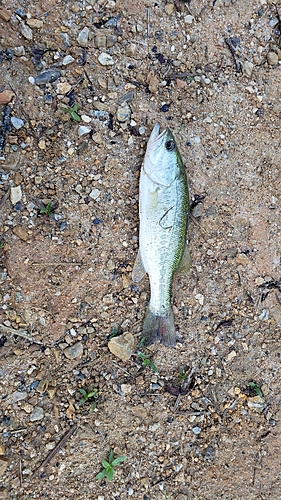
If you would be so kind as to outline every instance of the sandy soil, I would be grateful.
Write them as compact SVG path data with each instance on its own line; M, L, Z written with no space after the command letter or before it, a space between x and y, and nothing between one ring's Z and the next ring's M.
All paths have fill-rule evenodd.
M0 499L147 500L234 500L281 499L280 447L280 326L281 322L280 239L280 173L281 57L280 28L281 5L268 0L143 2L103 0L16 2L12 0L0 4L1 61L0 66L0 99L5 91L11 91L11 127L4 125L9 108L0 100L2 148L0 167L1 245L0 372L1 394L0 419ZM157 344L147 349L137 346L149 297L148 279L135 285L130 277L138 246L138 185L140 168L148 137L156 121L172 129L186 166L193 215L187 232L193 264L188 275L174 277L173 300L178 341L174 350ZM128 362L118 359L108 349L109 336L133 333L136 347ZM95 479L112 448L115 457L126 455L126 460L117 466L113 481ZM81 389L87 392L97 388L96 395L83 403ZM142 365L139 349L158 369Z

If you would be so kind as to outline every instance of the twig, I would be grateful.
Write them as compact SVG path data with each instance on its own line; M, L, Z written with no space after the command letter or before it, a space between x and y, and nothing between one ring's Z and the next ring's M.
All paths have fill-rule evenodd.
M73 435L77 428L77 424L74 424L64 435L55 447L47 456L43 461L40 466L36 469L33 475L37 473L40 469L44 468L54 457L62 447L64 447L68 439Z
M233 58L235 65L237 74L238 73L241 71L241 64L236 55L235 49L234 48L230 39L225 39L225 42L229 49Z
M40 341L38 341L34 340L32 336L25 330L21 329L17 330L13 328L9 327L5 326L7 325L0 324L0 331L1 329L11 334L11 336L15 335L19 336L28 340L32 343L34 343L42 345L43 343Z
M22 481L23 483L22 478L23 480L22 475L22 459L20 458L19 464L19 468L20 482L20 486L22 489Z
M4 111L3 122L2 131L0 139L0 150L3 151L4 149L5 142L6 136L7 131L9 130L10 120L11 107L7 105L6 106Z
M43 14L39 16L39 18L44 16L46 15L55 8L62 3L63 3L63 0L62 0L58 2L48 10L43 13Z
M81 266L82 264L83 263L75 262L41 262L43 263L36 262L32 262L34 263L30 263L30 265L35 266Z
M169 79L173 80L178 79L189 77L193 77L198 76L200 75L196 73L187 72L183 72L185 73L174 73L170 75L167 75Z
M5 204L9 196L9 194L10 190L8 190L4 195L0 201L0 208L2 208Z
M176 400L176 401L173 408L173 411L176 412L179 405L181 395L179 393Z
M147 11L147 36L149 39L150 35L150 10L148 6Z

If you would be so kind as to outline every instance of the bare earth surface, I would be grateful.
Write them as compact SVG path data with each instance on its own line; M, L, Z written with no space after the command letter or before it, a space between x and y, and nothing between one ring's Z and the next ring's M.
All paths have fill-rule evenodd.
M281 5L270 0L207 0L138 2L117 0L49 1L8 0L0 5L0 32L1 38L0 93L10 90L11 126L1 126L0 201L1 248L0 369L1 398L0 417L0 499L147 500L252 500L281 498L280 431L281 220L280 129L281 105ZM187 231L193 263L189 275L174 277L173 300L178 341L174 349L161 346L137 347L149 294L148 278L136 286L130 277L138 246L138 191L139 173L148 137L156 121L172 129L186 166L193 216ZM127 362L113 355L107 346L111 334L132 333L135 340L134 353ZM95 479L110 451L127 459L117 466L113 481ZM1 125L7 119L7 100L0 105ZM139 349L159 370L142 365ZM91 387L98 391L83 404L81 389L89 393Z

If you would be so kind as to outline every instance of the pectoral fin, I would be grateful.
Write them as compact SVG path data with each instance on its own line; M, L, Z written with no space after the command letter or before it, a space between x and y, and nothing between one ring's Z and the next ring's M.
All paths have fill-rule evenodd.
M180 263L176 271L177 274L185 274L188 272L192 265L192 261L189 250L188 246L186 243L185 248Z
M140 252L140 250L139 250L137 255L135 263L133 269L132 274L132 278L134 282L139 282L142 280L146 273L146 271L143 264Z

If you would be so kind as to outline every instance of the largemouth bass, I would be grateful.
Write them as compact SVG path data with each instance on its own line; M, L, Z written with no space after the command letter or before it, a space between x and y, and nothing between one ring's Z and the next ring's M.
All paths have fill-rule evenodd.
M149 276L151 295L143 326L143 339L145 344L151 344L158 340L166 346L175 346L175 334L174 317L171 302L171 292L173 276L176 270L180 267L184 270L190 267L190 258L186 243L186 235L189 211L189 199L186 172L172 132L166 127L160 134L160 124L156 123L149 139L140 177L139 208L140 225L139 242L139 249L132 275L133 281L139 282L147 272Z

